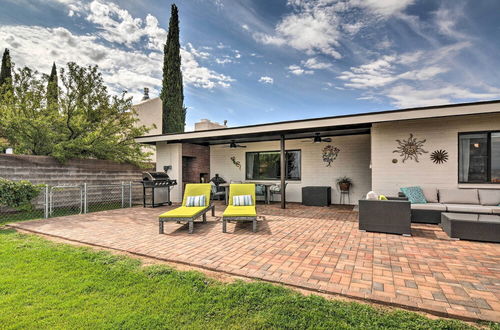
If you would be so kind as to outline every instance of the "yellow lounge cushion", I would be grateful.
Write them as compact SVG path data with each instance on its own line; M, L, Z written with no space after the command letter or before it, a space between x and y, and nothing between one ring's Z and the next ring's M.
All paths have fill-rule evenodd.
M250 206L236 206L228 205L223 214L223 217L255 217L257 216L256 209L254 205Z
M190 196L194 196L205 195L205 206L210 206L211 188L212 190L211 185L210 183L199 183L197 184L186 184L183 199L182 206L186 206L188 197Z
M207 208L208 207L190 207L182 206L164 213L159 216L161 218L189 218L194 216L203 210Z

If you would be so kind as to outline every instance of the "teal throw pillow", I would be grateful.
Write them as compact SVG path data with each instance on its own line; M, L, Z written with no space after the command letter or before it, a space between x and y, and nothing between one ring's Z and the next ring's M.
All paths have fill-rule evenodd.
M399 189L405 194L405 195L411 203L416 204L422 204L427 203L421 187L417 186L413 186L415 187L404 187Z

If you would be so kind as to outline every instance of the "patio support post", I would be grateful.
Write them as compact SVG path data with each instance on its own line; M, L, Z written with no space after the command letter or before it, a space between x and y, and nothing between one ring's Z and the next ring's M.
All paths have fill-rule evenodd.
M130 180L129 185L129 207L132 207L132 183Z
M124 208L125 206L125 193L124 188L125 190L124 183L125 182L121 182L121 208Z
M285 136L281 134L280 145L280 168L281 190L281 208L284 209L286 208L285 179L286 175L285 150Z
M49 216L49 187L47 183L44 188L44 218L48 218Z
M82 213L86 214L88 212L87 207L88 209L87 191L87 185L86 181L83 185L82 200Z

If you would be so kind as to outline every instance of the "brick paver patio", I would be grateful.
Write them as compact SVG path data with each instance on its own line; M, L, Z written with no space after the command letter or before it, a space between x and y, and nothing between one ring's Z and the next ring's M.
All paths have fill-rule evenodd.
M280 210L277 205L258 205L258 213L263 216L257 233L252 233L250 224L229 224L227 235L221 232L222 224L219 218L224 206L217 205L215 218L209 216L206 224L196 223L194 234L188 234L187 225L166 222L164 235L158 235L157 216L169 207L124 209L11 224L16 228L166 260L188 264L228 273L363 299L460 318L500 321L500 244L450 240L437 225L412 225L412 237L357 231L357 213L347 208L305 207L290 203L287 210Z

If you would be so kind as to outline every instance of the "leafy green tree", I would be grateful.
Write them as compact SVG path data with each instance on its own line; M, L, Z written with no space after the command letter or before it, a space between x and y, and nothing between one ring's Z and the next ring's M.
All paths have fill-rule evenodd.
M181 68L180 43L179 40L179 22L177 5L173 4L171 7L171 14L167 39L164 49L163 79L160 97L162 101L162 109L163 113L162 126L162 130L163 134L168 133L173 133L184 132L185 125L186 109L184 106L183 83Z
M14 76L13 93L2 94L0 102L0 116L3 120L0 123L0 134L9 141L10 146L15 148L16 153L40 155L48 155L52 154L55 141L59 141L58 127L58 123L60 119L56 112L47 110L45 95L46 91L45 86L45 79L38 77L37 73L28 68L14 71Z
M2 59L0 71L0 93L3 94L8 93L6 92L12 91L12 63L11 61L9 49L6 48L3 54Z
M148 132L149 128L137 124L138 118L132 107L131 99L124 94L117 96L110 95L96 66L81 67L74 63L68 63L67 67L60 70L61 87L58 92L58 102L49 107L49 76L41 76L28 68L17 71L14 78L14 94L0 102L0 117L6 118L0 122L0 131L18 153L53 156L63 162L73 158L89 158L106 159L119 162L125 162L142 165L151 153L144 151L140 144L135 142L134 137L141 136Z
M49 106L52 106L57 105L58 101L58 97L59 93L58 88L58 82L57 69L54 61L51 71L50 75L48 79L47 88L47 102Z

